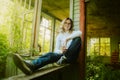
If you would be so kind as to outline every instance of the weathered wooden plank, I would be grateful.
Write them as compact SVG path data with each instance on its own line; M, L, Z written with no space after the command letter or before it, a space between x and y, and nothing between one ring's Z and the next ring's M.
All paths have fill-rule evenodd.
M44 67L39 70L35 72L31 75L28 75L22 74L11 77L7 79L4 80L30 80L35 78L40 77L45 75L59 70L68 66L70 65L68 64L64 64L66 65L59 65L61 66L55 65L54 65L51 67Z
M77 6L76 7L75 5L74 10L79 10L81 8Z
M79 5L79 1L74 3L74 7L77 6L75 7L79 7L80 3Z

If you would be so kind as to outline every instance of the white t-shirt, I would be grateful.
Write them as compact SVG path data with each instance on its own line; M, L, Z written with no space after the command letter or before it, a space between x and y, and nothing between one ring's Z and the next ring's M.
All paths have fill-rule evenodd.
M82 32L80 31L74 31L71 33L67 32L61 33L59 33L56 39L56 44L54 52L57 53L62 53L62 46L67 46L65 47L68 48L69 47L71 43L73 38L81 36ZM65 42L67 38L71 38L72 39L68 41L66 45L65 44Z

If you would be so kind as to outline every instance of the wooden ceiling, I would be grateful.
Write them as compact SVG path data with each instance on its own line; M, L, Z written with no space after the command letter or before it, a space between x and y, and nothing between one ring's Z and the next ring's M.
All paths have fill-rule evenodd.
M119 4L120 6L120 1L118 0L114 1L116 0L88 0L90 1L86 3L86 14L87 12L86 16L87 30L88 35L90 33L94 33L94 35L97 35L98 33L104 35L110 35L113 33L111 32L116 32L115 34L119 35L120 29L120 11ZM42 0L42 11L56 17L57 18L61 19L61 20L65 18L65 17L69 17L69 8L70 0Z
M69 17L69 6L70 2L69 1L71 0L42 0L42 11L55 17L61 20L67 17Z
M119 35L120 33L120 7L119 9L120 1L118 0L91 0L87 3L86 4L87 10L86 8L87 16L87 29L88 33L94 33L93 35L101 34L105 36L106 35L110 35L115 33L116 36L116 34Z
M94 33L93 35L104 33L104 34L101 35L107 35L107 34L111 35L111 33L115 32L118 36L120 33L120 10L119 6L120 4L120 0L87 0L90 1L86 3L86 21L87 33ZM69 10L70 0L42 0L42 11L61 20L67 17L69 17Z

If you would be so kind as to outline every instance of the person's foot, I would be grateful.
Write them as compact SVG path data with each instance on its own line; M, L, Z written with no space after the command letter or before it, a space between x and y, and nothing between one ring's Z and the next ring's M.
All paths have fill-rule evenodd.
M23 61L25 62L23 63L25 63L27 67L29 67L31 71L35 71L35 66L30 62Z
M62 65L60 64L65 64L67 59L65 56L61 56L61 57L57 62L57 64Z
M32 72L29 67L28 67L24 61L21 57L22 56L20 56L17 54L13 54L13 60L15 64L21 71L27 75L33 74L32 73Z

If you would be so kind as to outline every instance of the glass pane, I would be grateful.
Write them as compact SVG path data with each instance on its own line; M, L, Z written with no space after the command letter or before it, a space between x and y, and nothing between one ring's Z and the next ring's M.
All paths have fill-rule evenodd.
M56 40L56 36L58 35L61 22L58 20L56 20L55 23L55 33L54 44L55 42L54 46L55 48Z
M51 25L52 21L49 19L43 17L41 22L40 27L39 39L39 43L38 43L41 47L41 54L43 54L47 52L49 52L50 48L50 44L51 36L50 38L51 34Z
M110 38L100 38L100 55L105 56L110 56Z
M88 54L93 55L98 55L99 53L99 38L91 38L90 40L90 44L89 49L90 47L89 51L90 50L89 52L91 52Z
M87 42L87 54L90 55L98 55L101 56L99 55L106 56L110 56L110 38L90 38Z

